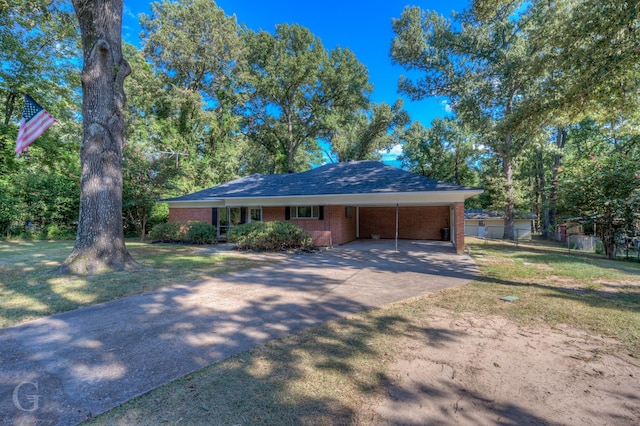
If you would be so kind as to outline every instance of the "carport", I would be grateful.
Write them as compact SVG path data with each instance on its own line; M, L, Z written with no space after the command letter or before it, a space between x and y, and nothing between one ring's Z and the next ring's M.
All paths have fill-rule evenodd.
M400 239L421 240L446 240L451 241L451 232L446 233L449 238L443 238L442 229L450 230L452 222L455 228L455 220L453 216L454 206L402 206L398 204L394 206L378 206L374 207L368 206L358 207L358 216L357 220L358 238Z

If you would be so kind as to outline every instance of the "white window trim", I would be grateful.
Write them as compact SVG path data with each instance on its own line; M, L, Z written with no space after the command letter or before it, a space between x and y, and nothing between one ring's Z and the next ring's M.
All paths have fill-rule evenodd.
M315 205L311 206L290 206L290 219L305 220L318 220L319 218L320 206L318 205ZM298 209L301 207L310 207L311 209L311 216L309 217L302 217L298 216Z

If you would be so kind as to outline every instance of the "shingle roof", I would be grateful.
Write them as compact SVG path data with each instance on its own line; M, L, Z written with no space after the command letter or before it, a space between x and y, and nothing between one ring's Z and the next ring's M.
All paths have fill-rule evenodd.
M254 174L197 192L174 198L168 199L163 201L191 201L220 198L249 197L277 197L296 196L360 194L407 192L475 190L479 188L455 185L442 182L374 161L359 161L329 164L300 173L268 175Z

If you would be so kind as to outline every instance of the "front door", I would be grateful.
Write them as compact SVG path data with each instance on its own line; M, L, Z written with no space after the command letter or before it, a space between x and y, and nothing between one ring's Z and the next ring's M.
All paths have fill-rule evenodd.
M485 223L484 221L479 221L478 230L478 237L480 238L484 238L486 234L486 230Z
M229 207L225 208L218 208L218 229L219 237L226 238L227 232L234 226L241 224L242 215L240 207Z

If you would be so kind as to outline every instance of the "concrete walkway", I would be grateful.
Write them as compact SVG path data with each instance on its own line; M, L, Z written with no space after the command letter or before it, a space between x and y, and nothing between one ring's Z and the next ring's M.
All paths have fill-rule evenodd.
M477 275L476 266L467 255L456 255L450 243L401 241L397 254L393 242L363 240L313 255L283 255L281 263L226 275L215 279L172 286L155 291L56 315L0 330L0 424L43 424L74 425L174 379L270 340L350 314L465 283Z

